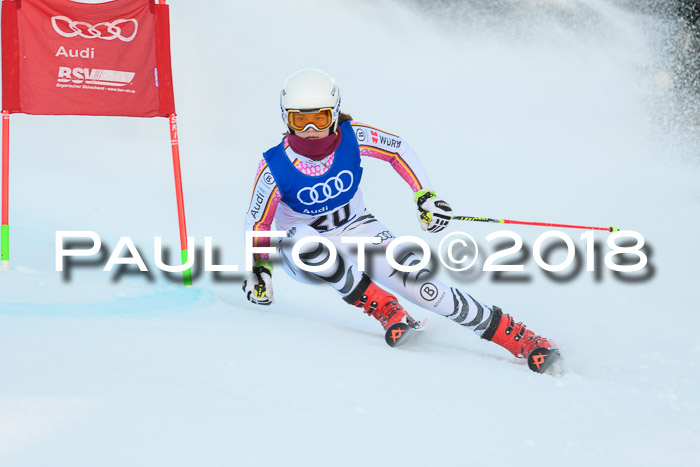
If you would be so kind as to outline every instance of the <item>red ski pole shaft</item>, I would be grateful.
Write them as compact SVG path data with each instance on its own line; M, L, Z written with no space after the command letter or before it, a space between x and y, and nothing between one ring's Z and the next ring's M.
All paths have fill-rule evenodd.
M612 232L616 232L619 230L616 226L605 227L588 226L552 223L548 223L502 219L481 217L461 216L452 216L452 220L457 220L481 222L526 225L550 227L567 228L589 230L598 230Z
M172 113L169 118L173 164L174 172L176 197L181 249L181 257L183 265L187 263L189 257L188 242L186 226L184 202L182 183L180 159L179 144L176 115ZM185 286L192 286L192 272L190 267L183 272L183 282Z
M0 231L0 261L3 269L9 269L9 254L10 250L9 243L9 124L10 112L5 109L2 113L2 209Z

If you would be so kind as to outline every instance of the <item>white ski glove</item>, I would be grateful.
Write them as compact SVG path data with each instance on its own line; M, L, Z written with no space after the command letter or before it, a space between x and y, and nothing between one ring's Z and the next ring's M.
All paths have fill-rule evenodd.
M254 304L263 305L271 305L274 301L271 278L272 262L258 259L255 263L249 278L243 282L242 287L247 299Z
M452 217L452 210L449 204L441 199L437 198L434 190L422 190L415 193L415 200L417 204L418 212L417 214L422 230L434 233L439 232L446 228Z

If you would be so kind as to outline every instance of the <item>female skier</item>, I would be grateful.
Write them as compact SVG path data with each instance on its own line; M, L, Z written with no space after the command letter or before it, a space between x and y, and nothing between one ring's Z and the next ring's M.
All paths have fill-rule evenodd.
M245 231L269 231L274 218L278 230L288 231L278 248L283 267L294 279L304 282L325 282L334 288L346 302L360 308L378 320L386 331L387 344L395 345L420 326L398 302L397 298L377 285L381 284L418 306L448 318L469 329L482 338L500 345L519 358L526 358L532 371L544 372L560 355L553 341L537 335L497 307L484 304L467 293L446 285L432 276L427 268L411 273L400 272L391 267L383 254L368 256L367 274L357 270L357 244L341 243L341 237L378 237L384 250L395 236L365 208L359 185L362 176L361 157L372 157L389 162L413 190L419 224L423 230L435 233L442 231L451 219L451 205L436 196L431 183L416 154L401 137L355 121L340 110L341 99L338 86L333 78L320 70L301 70L287 79L281 92L281 114L288 131L281 143L265 152L259 164L250 205L245 217ZM337 249L337 259L327 270L311 273L303 270L292 261L292 248L300 238L320 236L331 241ZM265 305L273 304L272 265L267 254L256 254L252 273L242 285L246 298L254 304ZM301 246L299 258L307 267L326 263L330 253L319 241ZM398 263L410 266L419 262L417 256L405 250L395 255ZM269 246L270 238L262 237L255 240L255 246Z

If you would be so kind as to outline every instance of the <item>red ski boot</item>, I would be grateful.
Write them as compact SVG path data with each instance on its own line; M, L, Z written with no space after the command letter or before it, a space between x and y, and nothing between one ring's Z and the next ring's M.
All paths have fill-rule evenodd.
M385 330L395 323L403 322L407 324L416 322L403 308L398 302L397 298L379 287L374 282L370 282L367 288L362 294L359 299L352 304L356 307L363 308L365 312L379 321Z
M403 308L398 302L397 298L391 294L377 286L374 282L368 281L368 285L357 300L351 303L356 307L363 308L366 313L378 320L386 332L385 337L387 344L393 347L405 342L414 331L420 329L420 323L416 322Z
M486 332L482 337L503 347L519 358L527 358L529 369L542 374L561 358L559 350L554 342L536 334L521 323L516 323L510 315L502 313L500 308L494 306L494 315L492 324L488 327L496 331Z

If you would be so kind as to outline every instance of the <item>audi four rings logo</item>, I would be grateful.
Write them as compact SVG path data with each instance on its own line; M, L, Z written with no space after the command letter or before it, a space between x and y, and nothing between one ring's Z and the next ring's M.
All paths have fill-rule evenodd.
M305 205L311 205L325 202L335 198L341 194L348 191L352 188L354 180L353 174L348 170L343 170L336 176L332 177L321 183L318 183L311 187L305 187L298 191L297 197L300 202Z
M111 22L103 22L93 25L86 22L76 21L64 16L53 16L51 20L53 28L59 35L69 38L78 36L89 39L99 38L105 40L111 40L118 39L124 42L131 42L136 36L138 29L138 21L135 19L117 19ZM130 35L127 35L132 28L134 28ZM131 22L133 26L128 26Z

